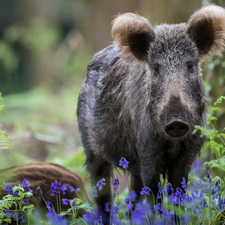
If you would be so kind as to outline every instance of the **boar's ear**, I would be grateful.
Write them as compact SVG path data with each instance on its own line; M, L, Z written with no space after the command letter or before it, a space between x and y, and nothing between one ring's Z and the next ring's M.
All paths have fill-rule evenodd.
M224 48L225 30L225 10L221 7L214 5L211 4L204 7L195 12L190 18L187 24L187 32L191 38L195 43L198 49L199 54L199 58L202 59L209 54L221 54Z
M126 59L132 58L133 55L138 59L143 61L147 59L148 51L150 44L150 42L154 40L155 38L155 33L148 20L136 14L130 13L125 13L116 17L113 22L112 33L116 46L120 48L119 56Z

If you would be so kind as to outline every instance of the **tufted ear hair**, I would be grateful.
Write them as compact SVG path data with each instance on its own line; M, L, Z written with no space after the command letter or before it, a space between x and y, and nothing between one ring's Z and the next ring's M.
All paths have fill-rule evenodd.
M191 38L195 43L198 49L200 59L204 59L204 57L210 54L216 55L220 55L223 50L225 46L224 42L225 36L225 10L221 7L211 4L200 9L193 14L190 18L187 24L187 32Z
M126 59L132 58L134 55L137 59L145 61L147 59L148 51L150 44L150 42L154 40L155 38L155 33L153 29L148 20L144 18L139 16L138 14L129 13L125 13L116 17L113 22L112 31L112 35L114 39L116 46L120 48L119 56Z

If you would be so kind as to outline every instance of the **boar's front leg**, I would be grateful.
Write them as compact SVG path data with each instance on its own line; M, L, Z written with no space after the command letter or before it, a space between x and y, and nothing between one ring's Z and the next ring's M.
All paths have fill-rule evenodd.
M141 160L141 177L143 184L144 187L147 187L146 186L151 189L150 193L147 196L147 200L152 204L157 204L158 202L158 197L157 199L158 193L158 184L160 181L160 175L156 170L156 166L154 160L151 160L152 157L143 157Z
M96 185L97 195L99 195L94 197L95 204L96 202L98 212L106 224L109 220L110 213L105 211L106 207L106 203L111 203L112 199L111 189L110 182L111 184L110 179L112 172L112 168L110 164L100 156L98 155L91 154L87 154L86 165L87 165L87 169L90 175L91 183L95 186L100 179L104 178L105 180L105 184L100 191Z
M185 178L186 185L188 180L188 175L191 169L191 166L186 164L185 163L181 161L182 162L178 162L172 163L171 164L168 169L168 181L172 186L173 189L180 188L185 194L185 187L180 183L184 180L182 179Z

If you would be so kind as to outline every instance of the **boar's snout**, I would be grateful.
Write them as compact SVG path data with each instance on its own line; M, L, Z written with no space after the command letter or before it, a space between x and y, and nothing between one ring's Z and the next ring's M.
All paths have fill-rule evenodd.
M181 120L174 120L165 125L165 131L169 136L174 137L181 137L183 136L188 132L189 128L189 124Z

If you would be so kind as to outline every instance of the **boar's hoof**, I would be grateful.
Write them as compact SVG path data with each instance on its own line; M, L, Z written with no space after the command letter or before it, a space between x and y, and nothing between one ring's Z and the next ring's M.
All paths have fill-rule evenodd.
M165 126L165 131L169 136L174 137L181 137L185 135L188 131L189 130L189 126L188 123L185 122L180 120L176 120L172 121Z

